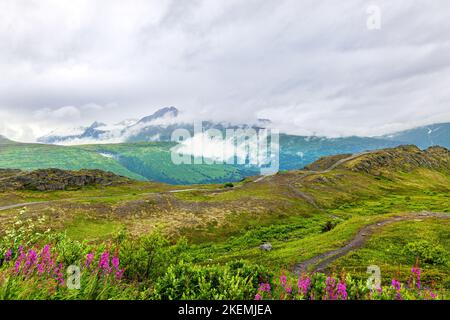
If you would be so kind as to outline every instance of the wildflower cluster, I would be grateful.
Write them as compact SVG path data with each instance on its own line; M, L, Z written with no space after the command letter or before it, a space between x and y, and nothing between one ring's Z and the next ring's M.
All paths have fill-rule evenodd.
M116 279L121 279L125 270L120 268L120 261L117 252L111 257L110 251L106 250L100 255L100 257L96 268L94 263L95 255L91 252L87 254L84 265L85 269L90 270L94 270L100 274L106 276L110 276L108 275L114 274Z
M373 290L367 287L363 281L355 281L348 275L337 278L331 275L327 276L320 273L309 275L303 274L297 280L297 290L293 291L288 279L284 274L280 278L279 286L272 286L268 283L261 283L255 296L255 300L272 299L280 292L280 299L285 300L348 300L352 299L365 300L384 300L388 299L393 300L420 299L430 300L431 299L438 299L438 295L428 288L422 289L420 281L421 269L415 266L411 271L411 276L407 286L394 278L389 285Z
M55 279L58 285L60 286L64 285L63 266L61 263L57 263L58 253L52 253L51 245L47 244L41 250L35 247L27 250L21 245L15 255L12 249L8 249L4 255L5 259L5 263L10 264L13 266L10 271L10 275L26 278L32 277L36 275L50 279ZM13 256L17 257L13 260Z

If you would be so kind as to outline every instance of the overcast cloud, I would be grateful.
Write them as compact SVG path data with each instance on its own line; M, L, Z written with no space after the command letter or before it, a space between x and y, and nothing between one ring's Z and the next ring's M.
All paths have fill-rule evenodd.
M111 123L125 119L143 117L164 106L175 106L194 118L244 122L260 117L272 119L281 130L298 134L314 134L331 136L352 135L376 135L432 123L450 121L450 2L446 0L421 1L303 0L195 0L122 1L0 0L0 134L23 141L31 141L55 128L85 125L95 120ZM377 5L381 10L381 30L369 30L366 25L368 5Z

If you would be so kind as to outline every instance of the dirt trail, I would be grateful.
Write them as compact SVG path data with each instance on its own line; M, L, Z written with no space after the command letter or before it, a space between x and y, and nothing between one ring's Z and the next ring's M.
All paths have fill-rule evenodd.
M311 170L304 173L299 176L295 180L288 183L287 186L293 194L303 199L313 206L314 208L318 209L319 207L314 198L310 195L298 189L294 184L301 182L305 178L312 175L319 174L324 174L329 172L346 162L357 158L363 155L371 153L367 151L361 153L355 154L340 160L336 162L326 169L319 171ZM257 182L258 180L254 181Z
M10 205L0 207L0 211L3 211L16 208L29 206L41 204L46 204L58 201L62 201L60 200L56 200L54 201L48 201L34 202L22 203Z
M0 211L4 211L16 208L38 205L43 204L47 204L66 201L79 200L88 200L107 198L112 197L110 196L96 196L96 197L74 198L67 198L55 200L43 201L28 202L24 203L14 204L4 206L0 206ZM170 193L179 193L184 192L204 190L207 191L212 191L211 189L191 188L189 189L179 189L162 192L154 192L142 194L143 196L150 195Z
M450 214L446 213L422 212L413 212L411 213L407 213L400 216L393 217L373 224L368 225L359 230L355 237L350 240L346 245L338 249L327 252L316 256L312 258L297 264L294 267L294 273L298 275L304 272L309 271L315 272L322 271L328 267L328 265L350 252L361 247L372 234L386 225L395 222L411 220L422 218L435 218L446 219L450 218ZM310 266L315 266L312 270L308 270Z
M47 204L65 201L78 200L74 198L65 198L67 199L62 199L46 201L41 201L13 204L4 206L0 206L0 211L4 211L16 208L38 205L43 204ZM299 177L300 180L307 176L314 174L321 174L326 173L332 170L343 163L349 161L369 152L364 152L362 153L356 154L338 161L325 170L321 171L309 171ZM178 189L162 192L155 192L142 194L145 195L150 195L172 193L178 193L194 191L216 192L221 191L230 191L234 189L237 189L243 186L243 185L226 190L224 189L206 189L198 188ZM288 186L293 192L295 194L303 198L312 205L317 208L317 205L312 197L299 190L296 189L293 185L289 184ZM274 175L262 175L252 182L254 183L259 183ZM82 198L85 199L94 199L107 198L110 196L97 196L99 197L94 197Z

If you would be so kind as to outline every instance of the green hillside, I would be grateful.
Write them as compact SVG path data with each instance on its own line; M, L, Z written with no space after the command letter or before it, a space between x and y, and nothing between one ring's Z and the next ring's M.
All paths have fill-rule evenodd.
M259 174L259 168L250 166L217 164L213 165L202 164L198 165L175 165L171 160L171 148L176 144L169 142L151 142L73 146L66 147L53 145L16 143L1 137L0 142L0 168L13 168L26 170L52 168L69 169L97 169L108 171L134 179L156 181L173 184L197 184L233 182L239 181L246 177ZM366 150L371 150L398 145L395 142L377 139L353 137L333 139L280 135L280 170L299 169L324 156L340 153L356 153Z
M421 150L414 146L403 146L396 148L379 150L355 156L336 156L318 161L308 169L283 172L261 179L249 178L227 189L222 185L176 187L153 183L132 181L120 186L90 186L72 191L64 190L42 192L20 188L0 193L0 237L17 225L16 220L22 217L34 223L39 232L51 227L50 239L58 239L55 245L62 249L77 248L75 252L70 249L66 263L83 263L92 246L98 246L98 253L115 244L126 272L122 284L128 291L114 291L115 283L108 288L109 298L127 297L162 298L156 294L171 292L171 298L181 299L187 291L197 298L203 297L198 285L188 280L216 269L217 274L236 274L235 269L255 270L257 276L245 295L238 298L251 299L257 291L261 274L272 284L285 274L294 285L298 276L318 271L346 280L350 288L353 282L346 277L350 275L364 284L367 279L367 266L376 265L382 269L382 284L388 288L393 278L407 284L411 274L411 267L418 263L422 271L422 284L441 298L448 297L450 290L450 245L448 238L450 223L449 207L450 183L450 151L444 148L436 147ZM240 290L246 286L234 278L231 284ZM23 293L24 284L17 282L17 292ZM216 280L204 280L201 285L209 286ZM270 244L271 250L261 250L262 244ZM39 220L45 216L45 226L39 226ZM406 289L402 293L405 297L414 293ZM86 297L89 293L81 292L74 297ZM151 264L145 264L149 256L154 257ZM0 181L7 184L12 177ZM38 172L32 178L40 180ZM6 250L9 244L7 240L3 245ZM19 213L25 202L28 206ZM103 151L112 151L108 145ZM423 297L417 291L417 300ZM58 178L45 176L52 181ZM144 292L139 288L151 288Z
M27 170L31 170L47 168L55 168L71 170L88 169L99 169L112 172L116 174L139 180L144 180L145 178L127 169L121 165L114 159L103 156L96 152L75 148L52 145L34 144L9 143L0 145L0 168L6 168Z
M229 181L238 181L246 176L254 174L258 174L258 170L244 167L245 166L219 165L209 165L205 164L195 165L184 164L180 165L173 164L171 157L171 148L175 146L175 143L165 142L154 142L152 143L130 143L102 145L92 145L78 146L74 147L84 151L95 152L108 155L114 158L124 167L152 181L156 181L174 184L192 184L215 183L221 183Z
M148 180L176 184L190 184L221 183L231 181L238 181L249 175L258 174L258 170L242 166L222 165L175 165L171 160L170 150L175 144L166 142L142 143L134 143L101 145L67 146L15 143L5 139L0 146L0 168L30 170L50 168L56 168L69 170L90 169L99 169L138 180Z

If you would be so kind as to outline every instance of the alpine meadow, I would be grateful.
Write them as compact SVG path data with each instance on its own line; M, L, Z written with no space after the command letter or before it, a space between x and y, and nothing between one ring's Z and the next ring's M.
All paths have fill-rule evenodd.
M372 300L368 306L383 305L379 300L389 300L396 307L405 299L424 304L450 300L450 37L450 2L442 0L427 1L348 0L341 2L298 0L215 0L49 1L0 0L0 241L0 307L16 300L69 300L110 300L142 301L144 307L160 308L164 315L216 318L220 308L241 319L281 314L281 311L310 305L333 308L344 300Z

